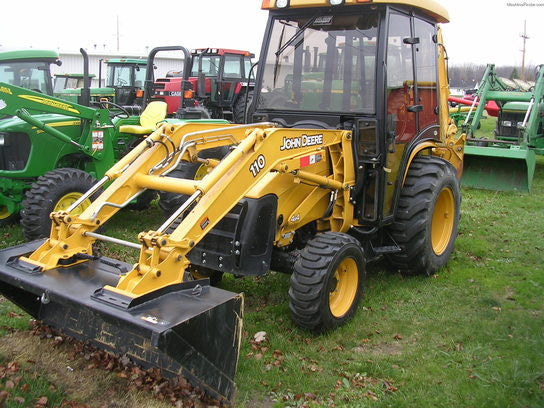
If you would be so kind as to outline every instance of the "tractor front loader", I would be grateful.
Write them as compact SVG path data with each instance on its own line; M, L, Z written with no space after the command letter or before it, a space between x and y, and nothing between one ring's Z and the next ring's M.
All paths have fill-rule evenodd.
M465 167L461 184L471 187L494 190L530 192L536 165L536 154L544 154L543 110L544 106L544 65L538 65L534 87L512 90L510 81L497 77L494 64L488 64L481 81L473 103L463 125L467 135L467 145L465 149ZM492 138L478 137L479 124L488 101L495 101L498 106L497 124Z
M101 180L67 209L51 213L53 222L49 239L0 250L0 292L34 316L66 332L146 366L158 367L167 375L182 374L213 396L228 401L234 396L234 377L240 345L243 296L210 286L210 279L226 272L240 276L260 276L272 269L290 274L289 305L294 323L317 334L339 327L353 316L365 290L366 263L385 256L395 270L407 274L431 274L446 264L454 248L460 213L459 178L462 172L464 140L449 117L447 76L442 35L437 23L448 21L447 11L431 0L364 1L294 0L285 2L264 0L262 7L270 11L256 82L255 102L249 116L255 123L241 125L197 122L165 123L105 173ZM96 231L146 188L186 196L161 226L141 232L133 243L104 235ZM133 265L93 254L93 244L98 240L139 250L138 262ZM180 163L199 163L207 166L206 174L195 180L178 173ZM80 215L72 211L110 182L109 186ZM203 157L206 150L228 148L222 160Z

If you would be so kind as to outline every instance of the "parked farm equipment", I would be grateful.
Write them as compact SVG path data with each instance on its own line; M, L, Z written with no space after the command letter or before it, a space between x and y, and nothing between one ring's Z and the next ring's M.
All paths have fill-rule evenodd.
M243 123L246 105L251 101L253 93L253 85L249 78L252 66L251 58L255 56L247 51L243 51L227 49L206 48L193 50L189 81L195 94L199 105L206 109L210 117L215 118L228 119L236 123ZM165 78L158 78L155 83L155 92L152 98L156 100L161 100L167 103L169 116L175 114L179 109L181 87L180 87L182 71L169 73Z
M431 274L446 264L454 248L460 213L459 177L462 171L464 139L448 116L448 87L442 34L436 23L448 22L448 13L432 0L358 1L293 0L283 3L265 0L262 7L270 11L256 82L256 101L248 115L255 123L242 125L198 122L166 122L105 173L103 178L67 208L53 212L49 239L0 250L0 293L44 322L115 353L124 354L141 365L158 367L167 375L183 375L216 398L231 401L235 390L234 378L241 341L243 296L210 286L208 279L198 279L213 272L249 276L263 275L272 269L292 274L288 302L296 325L317 333L340 327L353 316L365 290L366 263L385 255L397 271L407 274ZM97 232L115 213L148 188L189 196L160 227L139 233L137 243L116 239ZM138 262L133 265L93 254L93 244L96 240L119 244L140 251ZM200 180L173 176L180 162L205 163L211 170ZM203 158L205 152L223 146L230 151L221 161ZM108 183L112 183L81 214L73 211Z
M544 154L543 118L544 72L543 66L538 67L534 87L524 90L512 90L512 85L497 77L494 65L489 63L482 79L473 104L463 125L467 135L467 145L465 149L465 162L462 183L467 186L492 190L517 191L530 192L535 169L535 154ZM484 110L489 101L495 101L499 108L496 128L492 139L477 137L477 129Z
M13 116L0 121L0 222L4 224L11 221L21 214L24 234L27 239L34 239L48 235L51 223L49 216L50 212L67 208L95 183L116 161L132 148L135 142L143 136L133 133L127 125L137 124L141 121L146 122L148 135L156 128L156 123L165 118L165 104L157 103L149 108L142 117L132 116L122 107L108 102L107 106L116 106L114 111L106 109L106 103L100 108L89 108L89 86L83 88L80 97L81 104L73 103L6 83L0 82L0 115ZM91 201L87 200L75 209L75 213L81 212ZM140 198L138 206L144 206L143 200L148 194Z

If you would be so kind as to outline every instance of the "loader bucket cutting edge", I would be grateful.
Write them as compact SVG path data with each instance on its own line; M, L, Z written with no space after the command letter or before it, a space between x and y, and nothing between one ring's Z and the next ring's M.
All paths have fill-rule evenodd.
M130 308L124 308L103 302L96 298L95 292L105 285L116 285L120 273L130 270L132 265L106 258L42 272L34 271L18 259L34 250L44 241L40 240L0 250L0 293L35 318L79 340L87 341L96 346L117 355L126 355L135 363L145 368L158 367L165 377L182 376L213 398L229 403L235 394L234 380L240 347L243 300L242 295L211 287L207 279L182 283L163 292L158 296Z
M463 174L461 181L463 186L471 187L490 190L505 191L509 191L530 192L531 188L536 164L535 153L533 150L525 149L521 148L517 149L480 146L465 146Z

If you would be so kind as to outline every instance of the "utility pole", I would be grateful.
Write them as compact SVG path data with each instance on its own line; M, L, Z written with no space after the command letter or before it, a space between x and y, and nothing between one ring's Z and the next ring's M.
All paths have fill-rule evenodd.
M117 51L119 51L119 17L117 14Z
M519 36L523 39L523 43L522 56L521 80L525 81L525 65L526 45L526 41L530 38L527 36L526 27L526 20L524 20L524 32Z

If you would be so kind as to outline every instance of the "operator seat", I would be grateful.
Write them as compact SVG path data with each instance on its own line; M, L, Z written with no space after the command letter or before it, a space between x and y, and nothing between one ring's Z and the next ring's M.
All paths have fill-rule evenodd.
M140 116L140 125L123 125L119 127L119 132L141 135L146 135L151 133L157 128L157 124L166 118L167 110L167 103L162 101L154 101L149 103Z

